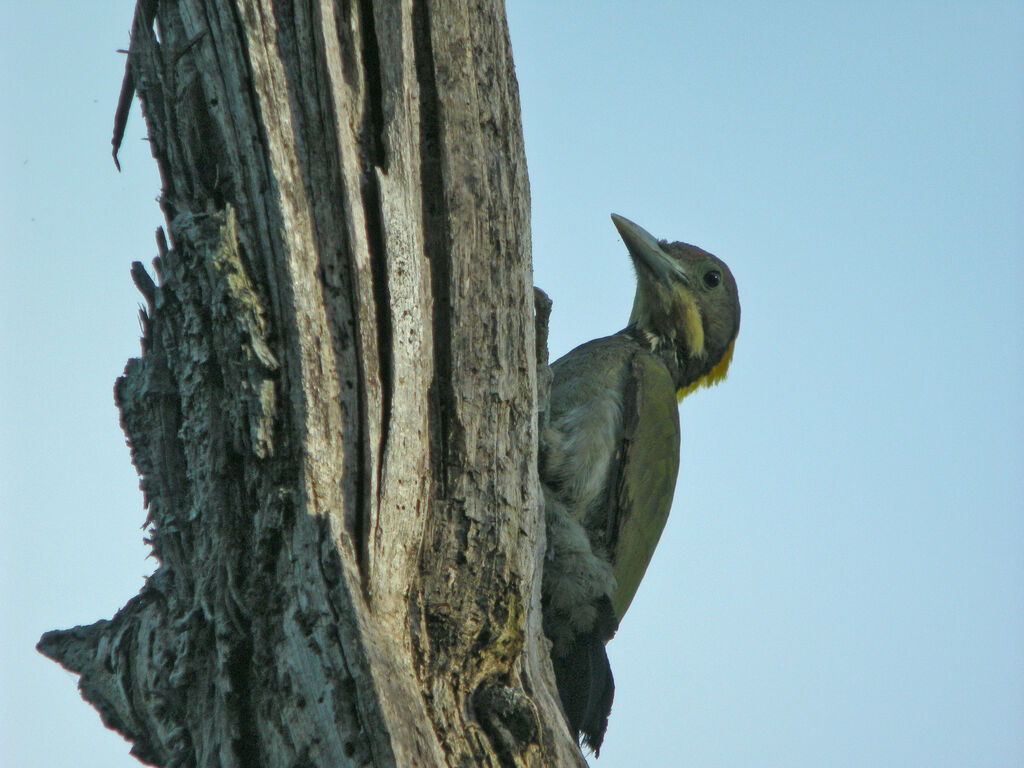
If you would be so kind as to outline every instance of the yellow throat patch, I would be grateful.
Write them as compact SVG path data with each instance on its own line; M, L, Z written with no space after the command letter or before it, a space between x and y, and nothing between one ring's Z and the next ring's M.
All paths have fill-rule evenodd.
M677 389L677 402L701 387L710 387L717 384L726 378L728 369L733 355L735 339L728 345L729 346L719 362L705 375L683 388Z

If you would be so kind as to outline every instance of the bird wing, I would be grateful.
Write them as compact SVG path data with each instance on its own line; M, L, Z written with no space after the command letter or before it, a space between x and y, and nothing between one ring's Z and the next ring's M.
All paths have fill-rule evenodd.
M644 350L638 350L632 358L622 400L622 435L616 458L618 462L618 483L609 511L615 517L605 529L611 538L606 547L611 556L616 585L611 599L615 615L620 620L629 606L645 573L669 514L678 470L680 432L675 387L668 370L660 359Z
M597 550L610 561L617 584L611 598L616 619L620 619L628 607L645 572L667 518L671 504L679 461L679 424L675 385L663 361L623 333L584 343L551 366L555 376L551 394L550 422L542 439L541 479L585 528Z

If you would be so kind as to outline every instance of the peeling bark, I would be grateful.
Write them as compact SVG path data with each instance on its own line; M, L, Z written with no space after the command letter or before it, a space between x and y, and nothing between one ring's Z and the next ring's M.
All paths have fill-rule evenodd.
M538 567L544 545L536 467L538 367L546 343L535 334L529 234L529 195L508 33L501 0L249 0L139 1L114 139L115 156L132 90L141 98L163 186L161 201L169 238L160 229L154 281L137 262L131 273L145 297L143 355L129 362L114 391L145 498L157 572L112 620L44 634L39 650L81 675L80 690L109 726L128 736L138 759L160 766L582 766L582 757L562 721L540 618Z

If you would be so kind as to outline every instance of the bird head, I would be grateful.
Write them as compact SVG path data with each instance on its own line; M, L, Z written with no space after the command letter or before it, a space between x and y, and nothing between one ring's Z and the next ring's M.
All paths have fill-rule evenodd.
M695 246L680 242L659 241L637 224L613 213L612 219L628 249L637 274L637 287L629 325L650 345L652 351L670 357L670 366L680 399L700 386L709 386L723 379L731 361L734 343L739 330L740 307L735 279L726 264L713 255Z

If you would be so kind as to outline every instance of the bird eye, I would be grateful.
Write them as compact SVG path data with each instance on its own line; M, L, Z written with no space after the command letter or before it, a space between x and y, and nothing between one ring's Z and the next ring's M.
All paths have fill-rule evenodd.
M709 288L717 287L721 281L721 273L717 270L710 270L704 274L703 279L704 284Z

